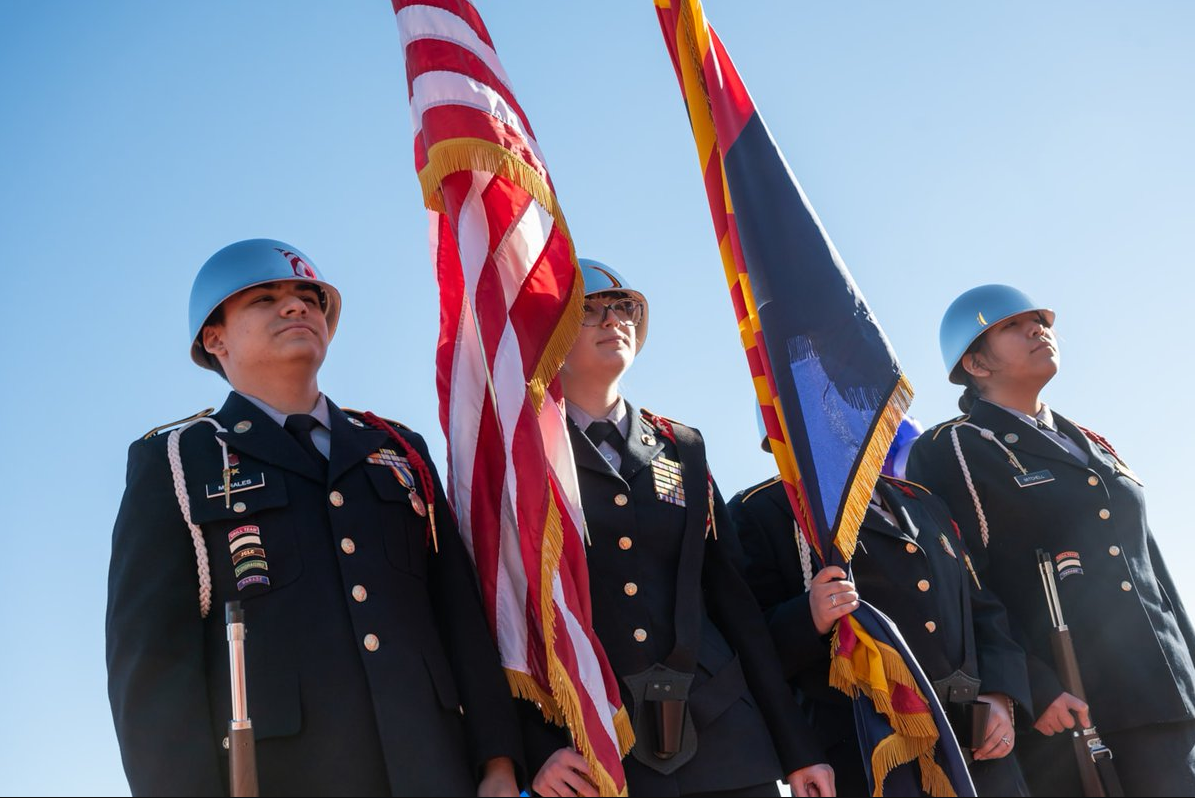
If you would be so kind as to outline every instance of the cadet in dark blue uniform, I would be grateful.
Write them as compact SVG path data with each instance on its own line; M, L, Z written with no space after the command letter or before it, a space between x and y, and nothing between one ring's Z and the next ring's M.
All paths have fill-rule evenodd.
M222 409L131 444L127 484L113 536L106 629L109 694L125 769L134 795L222 795L228 791L229 658L224 625L224 601L239 598L245 613L248 708L256 738L261 795L413 795L516 794L514 762L521 759L517 717L481 607L473 572L421 437L400 425L342 410L320 393L316 377L339 317L341 298L300 252L282 242L259 239L231 244L208 260L195 280L191 304L192 359L227 378L234 389Z
M707 466L702 438L696 430L633 407L618 394L618 381L644 343L647 331L647 302L615 272L598 262L581 260L586 296L584 327L561 372L590 546L587 551L594 627L622 687L622 698L632 717L637 740L624 762L630 795L777 795L776 779L787 778L795 795L833 795L833 774L800 714L785 684L760 610L732 562L733 530ZM533 708L525 713L527 754L535 791L542 795L595 795L583 758L568 747L568 740Z
M1055 560L1062 609L1073 639L1090 709L1128 795L1191 795L1195 793L1195 674L1192 658L1195 633L1146 521L1142 481L1103 438L1071 422L1040 402L1040 392L1059 369L1058 343L1052 328L1055 315L1010 286L986 285L964 293L949 307L940 329L943 356L951 381L967 387L959 406L968 414L925 432L913 446L908 475L946 500L960 525L983 584L1000 596L1008 610L1013 631L1027 652L1037 731L1022 729L1019 753L1030 787L1035 795L1076 795L1081 793L1068 731L1078 722L1088 726L1088 706L1062 688L1050 648L1050 623L1035 551L1046 550Z
M767 617L787 679L800 694L835 771L839 792L847 796L868 794L849 697L829 686L830 632L835 621L857 608L859 595L890 617L896 624L925 673L934 684L964 750L975 755L969 766L979 795L1028 795L1014 755L1013 704L1028 705L1029 694L1024 655L1011 636L1004 607L975 580L969 557L944 504L921 486L886 475L880 477L859 534L859 545L852 561L853 583L838 567L824 568L813 577L808 545L798 532L784 486L778 477L738 493L728 506L746 554L746 576ZM975 707L981 712L973 738Z

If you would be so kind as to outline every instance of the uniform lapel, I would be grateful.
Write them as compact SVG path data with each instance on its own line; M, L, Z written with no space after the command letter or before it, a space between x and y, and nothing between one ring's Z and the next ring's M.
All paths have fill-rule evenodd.
M649 464L664 448L663 442L657 437L653 428L641 415L639 409L627 403L627 409L630 419L629 432L619 471L624 480L629 484L636 474Z
M217 437L226 442L230 449L290 471L295 472L321 483L325 482L325 474L287 431L250 401L234 391L216 416L226 431L216 433Z
M919 538L919 527L912 517L898 490L881 478L875 487L886 507L897 521L897 526L893 525L877 513L869 509L865 517L863 525L873 531L904 540L915 541Z
M331 455L329 469L329 484L333 483L348 470L389 443L393 444L388 433L370 426L359 426L351 422L348 416L328 399L328 405L331 428Z
M1083 464L1058 444L1048 438L1044 433L996 405L983 401L976 403L970 420L977 425L991 430L999 441L1013 452L1019 454L1024 453L1057 461L1075 467L1084 468ZM1070 437L1070 430L1063 431ZM1082 446L1082 441L1076 441Z
M576 466L622 481L621 477L612 466L597 450L589 439L572 419L566 417L567 424L571 440Z

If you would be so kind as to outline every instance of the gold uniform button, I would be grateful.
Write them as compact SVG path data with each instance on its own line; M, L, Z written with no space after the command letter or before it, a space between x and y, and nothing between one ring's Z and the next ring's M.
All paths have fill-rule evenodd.
M647 631L641 628L634 629L633 635L634 639L638 642L644 642L647 638Z
M1119 556L1121 550L1119 546L1115 545L1109 546L1108 553L1114 557Z
M230 750L230 743L229 739L226 735L222 740L222 747L226 750Z
M1123 591L1128 592L1132 590L1132 584L1128 581L1122 581L1120 586Z
M629 500L626 495L620 493L614 497L614 502L617 506L622 507L627 505Z
M1092 486L1099 486L1099 479L1096 475L1091 475L1088 479L1088 484Z
M377 651L380 645L379 638L374 634L370 633L365 636L363 640L364 647L371 652Z
M907 543L905 548L907 552L911 554L915 554L918 550L916 545L912 543Z
M233 506L233 510L237 513L243 513L247 510L247 505L243 502L237 501Z
M641 441L647 446L655 446L656 440L653 435L647 434L643 434L641 437Z
M359 603L364 602L367 598L367 591L365 587L359 584L354 586L353 587L351 592L354 599Z
M341 539L340 546L343 553L350 555L356 551L355 543L351 538L345 538Z
M926 621L925 626L928 632L932 633L936 631L936 623L932 621Z
M329 502L335 507L341 507L345 502L343 495L338 491L332 491L329 495Z
M624 551L628 550L632 548L633 542L631 538L626 536L619 538L618 544L619 548Z
M918 581L917 585L918 589L922 592L927 592L930 588L930 584L928 580L923 579Z
M627 596L636 596L638 589L636 584L632 582L629 582L624 585L624 591Z
M1099 517L1104 520L1108 520L1111 514L1109 510L1105 508L1099 511Z

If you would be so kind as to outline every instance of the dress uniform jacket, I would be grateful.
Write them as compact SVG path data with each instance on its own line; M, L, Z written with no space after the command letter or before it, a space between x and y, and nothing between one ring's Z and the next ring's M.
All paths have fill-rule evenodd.
M218 795L227 793L227 754L222 744L230 716L229 664L223 612L225 600L241 599L245 613L248 709L257 741L257 761L262 795L473 794L484 761L506 755L521 763L517 717L480 604L474 573L433 471L439 552L433 553L425 524L393 467L369 462L382 450L405 454L394 440L329 404L331 447L326 473L276 421L235 392L215 416L226 432L202 422L182 431L180 449L193 522L202 530L210 563L213 608L206 619L200 617L194 546L176 497L164 433L131 444L126 487L113 538L106 631L110 699L125 768L134 794ZM223 459L217 436L226 442L237 469L227 507L223 490ZM229 553L245 533L256 537L252 559ZM398 431L432 467L424 441L403 427Z
M824 760L824 753L799 715L799 711L781 675L762 614L734 564L736 544L725 506L714 488L714 529L706 535L710 482L699 432L674 423L678 445L631 408L630 431L617 472L570 419L569 425L590 544L587 552L594 627L621 685L624 704L633 715L637 711L625 679L666 661L675 648L679 626L696 631L696 665L689 706L697 737L697 755L671 775L659 773L629 754L624 758L629 794L657 796L726 791L774 782L784 774ZM526 714L528 766L534 773L554 750L568 745L566 738L532 713ZM666 461L699 463L699 474L684 466L683 505L662 498L655 471ZM696 544L697 557L684 558L685 543Z
M983 583L1005 602L1013 629L1027 653L1034 708L1042 712L1063 690L1054 668L1049 635L1051 627L1035 553L1041 548L1054 557L1059 569L1057 584L1065 620L1071 632L1093 717L1102 734L1195 718L1195 671L1191 654L1195 633L1146 521L1143 490L1139 479L1108 447L1093 441L1070 421L1054 413L1059 430L1088 453L1086 466L1034 427L992 403L978 401L971 415L929 430L914 445L908 462L909 477L925 484L948 503L963 532ZM995 441L984 439L977 429L960 424L957 428L959 442L989 530L989 545L982 543L979 518L951 439L951 427L961 420L992 432L1028 473L1026 478ZM1037 776L1025 761L1031 788ZM1116 751L1118 767L1127 764Z
M895 525L873 509L869 509L860 530L858 547L850 565L859 596L891 617L930 680L941 680L960 669L981 681L978 693L1004 693L1023 705L1030 700L1024 653L1012 638L1004 606L988 591L978 588L968 569L965 548L958 538L945 505L919 485L882 476L875 490L899 524ZM800 690L816 731L831 755L840 794L866 793L850 699L828 684L830 635L821 636L814 624L799 557L794 519L782 481L777 478L738 493L729 505L746 557L745 575L766 614L785 674L794 688ZM1015 760L1007 758L971 763L979 794L1012 795L1024 789ZM973 661L966 662L967 624L971 625Z

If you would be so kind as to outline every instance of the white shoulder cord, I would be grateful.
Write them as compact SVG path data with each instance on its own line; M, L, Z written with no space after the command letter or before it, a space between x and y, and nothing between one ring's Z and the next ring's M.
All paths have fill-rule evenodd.
M206 422L216 427L217 431L224 432L225 428L212 418L204 417L191 422L172 431L169 435L167 443L167 452L172 474L175 492L182 515L190 531L196 556L199 590L199 599L201 618L207 618L211 608L212 586L208 554L202 531L192 521L189 501L180 453L180 443L181 433L195 424ZM217 438L223 453L224 474L229 474L229 455L227 445L223 440Z
M982 543L986 549L989 542L989 527L967 464L963 454L957 431L959 426L966 426L977 430L981 437L994 443L1007 455L1011 464L1023 474L1027 473L1013 452L1003 445L993 431L965 421L952 424L950 435L966 484L973 501L979 523Z
M808 542L798 526L795 520L793 522L794 532L798 548L799 557L801 565L805 592L808 592L813 578L811 555L810 547Z

